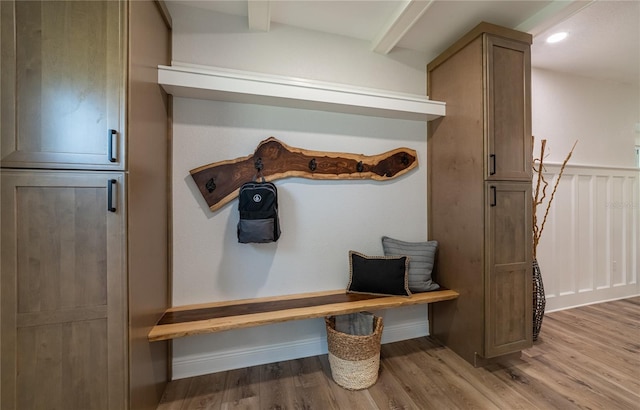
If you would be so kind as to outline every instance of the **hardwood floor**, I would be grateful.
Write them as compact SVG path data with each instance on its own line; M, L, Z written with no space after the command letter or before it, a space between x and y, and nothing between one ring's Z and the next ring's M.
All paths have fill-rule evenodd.
M158 410L218 409L510 409L640 409L640 297L636 297L550 313L545 316L539 340L519 358L481 368L475 368L451 351L426 337L383 345L381 352L381 368L378 382L369 389L354 392L343 389L332 381L327 355L275 363L173 381L168 386Z

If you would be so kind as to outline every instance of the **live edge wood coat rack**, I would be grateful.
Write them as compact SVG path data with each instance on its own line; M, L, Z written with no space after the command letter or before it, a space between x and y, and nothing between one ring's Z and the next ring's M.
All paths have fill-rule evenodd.
M211 211L215 211L237 197L242 184L251 180L257 176L269 181L290 177L301 177L311 179L325 179L329 180L348 179L361 179L388 180L404 174L418 165L416 150L405 148L398 148L381 154L369 156L349 153L335 153L307 150L288 146L275 138L270 137L259 144L252 155L231 160L226 160L195 168L190 173Z

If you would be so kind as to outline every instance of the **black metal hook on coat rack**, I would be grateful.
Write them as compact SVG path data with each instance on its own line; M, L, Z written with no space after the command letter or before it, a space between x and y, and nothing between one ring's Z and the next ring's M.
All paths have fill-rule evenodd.
M264 166L263 162L261 157L260 157L255 160L254 165L255 169L260 173L263 170Z
M209 193L211 193L216 189L216 185L214 179L215 178L211 178L206 182L206 186L205 186Z
M264 165L261 157L258 157L254 162L254 168L256 169L256 173L254 179L255 180L259 180L257 179L261 178L264 180L264 175L263 177L262 170L264 169Z

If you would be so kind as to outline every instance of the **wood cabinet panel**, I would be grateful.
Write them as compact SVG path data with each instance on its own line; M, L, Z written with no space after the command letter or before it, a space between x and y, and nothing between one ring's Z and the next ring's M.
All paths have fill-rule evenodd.
M99 365L108 361L107 336L107 317L99 320L68 322L50 325L32 326L19 328L17 333L18 355L16 404L18 409L109 409L108 391L109 387L104 381L109 380L108 367ZM31 352L26 355L20 353L23 351Z
M157 83L157 66L171 64L171 36L155 3L150 1L136 1L129 4L130 38L130 49L127 115L128 138L128 220L127 235L128 239L129 297L129 372L130 408L137 410L155 410L162 395L167 379L169 348L168 343L149 343L147 335L170 303L169 245L170 193L169 172L171 149L167 113L171 112L170 100Z
M522 349L530 346L532 334L532 305L531 301L532 287L532 233L531 226L532 192L531 183L487 182L486 231L485 248L486 252L485 285L485 357L490 358Z
M532 176L531 160L532 156L531 147L530 60L530 48L527 44L487 34L485 38L485 47L487 58L486 76L487 90L486 96L487 120L487 172L486 179L497 180L530 180Z
M122 169L124 162L124 125L123 113L124 101L123 48L124 42L120 26L123 3L116 1L4 1L0 3L2 22L2 161L3 166L34 168L65 168ZM110 129L117 130L111 145ZM110 161L110 144L113 149L114 162Z
M21 273L18 278L18 312L22 313L71 309L78 307L106 305L106 250L106 213L99 214L95 211L104 209L107 200L105 187L106 181L103 187L20 187L15 193L17 235L18 264L21 268Z
M2 237L2 271L0 277L1 299L0 370L3 386L0 404L2 408L30 408L101 409L124 408L126 351L123 346L126 335L126 280L124 256L125 252L124 174L59 171L3 170L1 174L2 204L1 215ZM107 211L107 182L116 179L116 212Z
M458 300L430 305L430 333L465 358L472 358L483 342L482 330L484 321L484 310L477 308L478 300L483 298L483 270L484 209L483 205L484 189L484 161L483 122L469 120L469 118L483 118L483 106L477 102L483 99L482 38L477 38L470 46L460 50L443 63L440 68L429 72L429 95L433 98L448 102L447 116L430 122L427 151L428 181L428 223L429 237L439 242L437 269L434 275L435 281L444 287L462 291Z

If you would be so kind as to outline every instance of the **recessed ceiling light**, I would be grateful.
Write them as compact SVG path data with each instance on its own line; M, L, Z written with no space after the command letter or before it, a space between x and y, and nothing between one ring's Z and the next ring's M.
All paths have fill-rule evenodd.
M566 32L558 32L549 36L546 40L547 43L555 43L559 42L563 40L567 37L568 33Z

